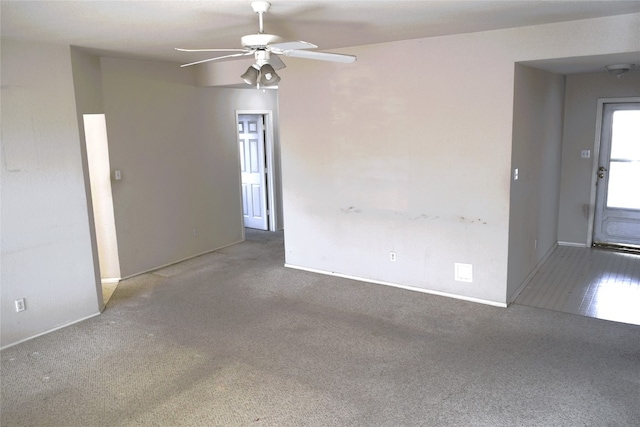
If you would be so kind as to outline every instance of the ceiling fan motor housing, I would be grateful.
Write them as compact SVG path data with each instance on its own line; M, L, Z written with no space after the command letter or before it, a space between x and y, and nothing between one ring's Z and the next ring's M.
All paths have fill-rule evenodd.
M283 40L279 36L261 33L262 34L254 34L243 36L241 39L241 43L243 47L250 48L264 48L271 44L279 43Z

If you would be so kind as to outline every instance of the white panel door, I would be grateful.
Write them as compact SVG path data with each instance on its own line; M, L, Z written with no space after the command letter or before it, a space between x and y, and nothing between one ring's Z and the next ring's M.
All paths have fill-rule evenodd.
M593 244L604 244L640 246L640 103L611 103L604 105L597 185Z
M266 161L265 150L264 124L262 115L238 115L238 135L240 159L244 225L249 228L268 230L268 213L265 168Z

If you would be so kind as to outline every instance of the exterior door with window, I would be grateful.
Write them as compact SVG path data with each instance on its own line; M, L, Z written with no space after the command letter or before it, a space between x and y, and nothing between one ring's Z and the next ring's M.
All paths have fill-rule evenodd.
M238 136L240 161L244 227L264 230L268 230L268 213L266 183L266 168L264 124L262 115L238 115Z
M602 130L598 168L593 244L632 246L640 246L640 103L610 103L603 106Z

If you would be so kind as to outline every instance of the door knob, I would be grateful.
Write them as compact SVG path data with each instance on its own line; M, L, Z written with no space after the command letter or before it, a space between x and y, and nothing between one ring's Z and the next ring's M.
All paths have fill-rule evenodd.
M600 172L598 175L599 178L604 178L604 173Z
M603 166L600 166L599 169L600 172L604 172L608 170Z

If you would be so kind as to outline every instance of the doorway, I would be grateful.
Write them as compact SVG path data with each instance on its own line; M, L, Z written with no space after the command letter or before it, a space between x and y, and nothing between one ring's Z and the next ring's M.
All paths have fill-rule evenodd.
M242 207L243 221L246 228L269 231L277 231L277 211L274 207L276 198L275 168L273 134L273 119L271 111L253 110L238 110L236 113L237 133L240 163Z
M103 295L103 305L107 303L121 278L113 204L106 121L104 114L84 114L83 118L90 186L100 273Z
M593 234L593 246L624 246L640 248L640 176L640 102L607 102L601 101L599 110L600 138L599 155L596 174L596 192Z

